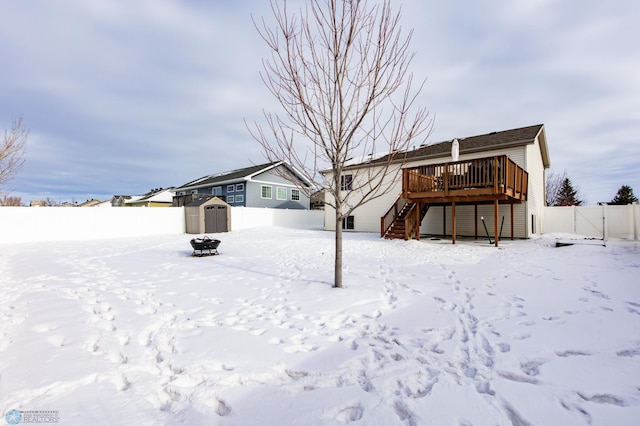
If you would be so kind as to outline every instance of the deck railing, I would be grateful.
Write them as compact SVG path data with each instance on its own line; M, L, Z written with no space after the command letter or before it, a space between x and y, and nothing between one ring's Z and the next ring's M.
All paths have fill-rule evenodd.
M462 161L427 165L403 169L403 190L402 197L408 199L438 197L485 195L494 195L503 194L519 200L527 200L528 173L505 155Z

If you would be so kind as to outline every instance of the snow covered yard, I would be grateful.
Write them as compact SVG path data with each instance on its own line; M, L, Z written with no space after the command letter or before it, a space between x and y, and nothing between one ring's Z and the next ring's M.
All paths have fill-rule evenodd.
M635 425L640 419L640 247L637 242L609 241L606 247L580 244L556 249L552 236L526 241L503 241L498 249L478 241L452 244L424 241L387 241L370 234L345 234L345 289L333 289L333 233L267 228L219 234L221 256L192 258L188 235L38 244L0 244L0 408L3 416L10 410L57 410L60 425L135 424L299 425L352 423L371 425Z

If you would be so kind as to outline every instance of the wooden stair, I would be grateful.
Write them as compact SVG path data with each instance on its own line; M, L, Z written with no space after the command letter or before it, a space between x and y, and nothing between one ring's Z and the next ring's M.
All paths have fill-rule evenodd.
M407 233L407 216L413 213L416 207L416 203L408 201L402 207L394 218L391 225L384 234L384 238L389 239L412 239L415 235L415 230L411 230ZM429 204L423 204L422 210L420 214L420 221L423 220L429 208Z

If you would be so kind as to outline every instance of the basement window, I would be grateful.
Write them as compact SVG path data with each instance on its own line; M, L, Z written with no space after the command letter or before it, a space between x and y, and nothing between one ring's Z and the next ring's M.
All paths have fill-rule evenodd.
M355 220L354 216L349 216L347 217L342 219L342 229L347 230L354 230L355 228Z

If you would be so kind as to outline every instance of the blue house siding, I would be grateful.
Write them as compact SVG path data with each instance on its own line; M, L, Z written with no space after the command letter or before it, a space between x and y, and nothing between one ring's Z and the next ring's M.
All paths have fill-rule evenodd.
M273 164L257 166L218 175L207 176L184 185L176 189L176 195L196 193L201 194L212 194L220 197L232 206L259 207L264 207L284 209L310 209L310 190L312 185L304 182L288 168L280 162L274 169ZM278 171L287 173L291 178L284 177Z
M250 182L247 186L247 207L261 207L295 209L309 209L310 203L308 193L295 187L290 184L286 185L282 184L266 182ZM263 198L263 187L271 188L267 191L271 194L270 198ZM298 191L300 200L292 200L292 191ZM287 194L283 197L278 198L278 189Z

